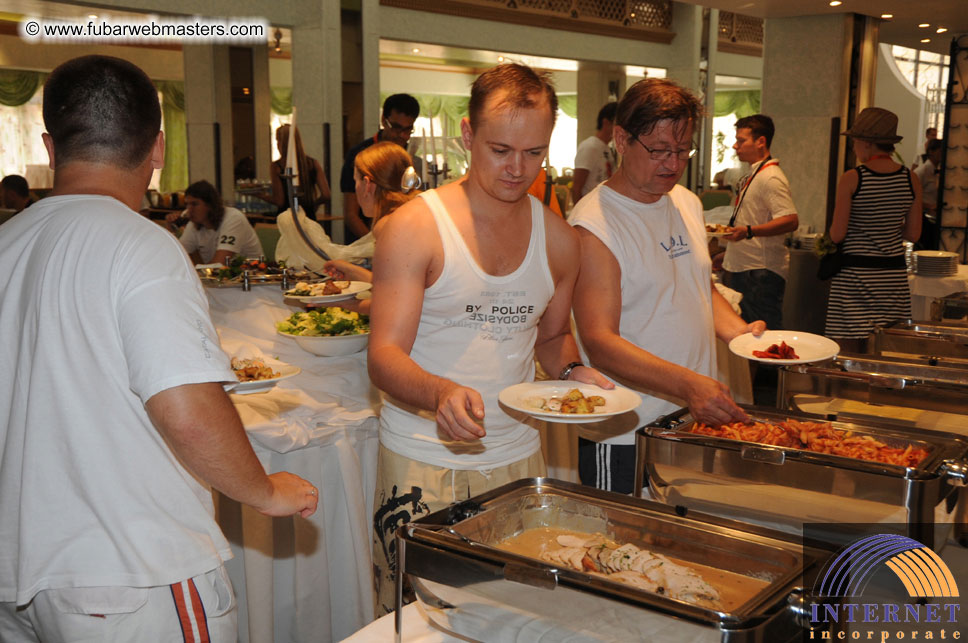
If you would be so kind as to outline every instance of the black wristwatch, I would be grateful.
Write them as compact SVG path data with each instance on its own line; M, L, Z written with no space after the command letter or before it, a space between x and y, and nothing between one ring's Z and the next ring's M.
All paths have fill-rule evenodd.
M567 380L574 368L585 365L581 362L575 361L577 362L572 362L566 365L559 373L558 380Z
M747 225L747 239L752 239L754 236L751 225Z

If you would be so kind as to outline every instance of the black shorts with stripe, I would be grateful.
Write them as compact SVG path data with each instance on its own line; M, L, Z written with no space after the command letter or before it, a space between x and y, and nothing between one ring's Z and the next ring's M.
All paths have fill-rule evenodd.
M582 484L604 490L627 494L632 494L634 490L634 480L636 449L635 445L613 445L596 442L579 437L578 461L579 477Z

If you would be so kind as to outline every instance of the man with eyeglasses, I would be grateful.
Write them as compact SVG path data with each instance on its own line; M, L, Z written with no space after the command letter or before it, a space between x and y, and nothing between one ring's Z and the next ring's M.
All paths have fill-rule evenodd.
M355 194L355 180L353 174L355 159L358 153L379 141L387 141L395 143L406 149L414 129L413 125L419 114L419 104L415 98L408 94L393 94L384 101L381 118L381 129L377 134L364 140L347 152L341 172L340 187L343 194L343 209L345 220L345 243L348 244L368 234L370 225L364 218Z
M617 172L578 202L569 220L578 230L581 242L580 271L574 297L574 315L587 362L641 395L642 402L636 410L595 424L579 425L579 474L583 484L630 494L641 481L634 481L634 430L685 405L698 420L717 425L749 418L733 401L727 387L714 379L716 364L716 336L726 341L745 332L763 333L765 325L761 320L749 325L738 316L712 285L701 201L678 182L695 151L691 140L704 110L693 93L666 79L645 79L630 87L617 106L613 138L622 160Z

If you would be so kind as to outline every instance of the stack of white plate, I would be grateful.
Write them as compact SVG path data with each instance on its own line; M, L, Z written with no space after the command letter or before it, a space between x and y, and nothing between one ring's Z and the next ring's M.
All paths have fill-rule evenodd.
M811 251L815 249L816 243L820 235L815 233L809 233L803 235L799 237L800 249L805 250L809 250Z
M914 251L914 273L920 276L935 277L943 277L955 275L957 273L958 261L958 254L953 252L926 250Z

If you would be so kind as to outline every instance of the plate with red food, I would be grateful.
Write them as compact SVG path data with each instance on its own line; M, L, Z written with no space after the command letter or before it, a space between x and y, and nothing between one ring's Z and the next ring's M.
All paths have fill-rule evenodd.
M823 336L799 331L767 330L759 338L748 332L732 339L729 344L729 349L735 354L751 360L777 364L794 364L818 362L833 358L839 353L840 347L836 342Z

